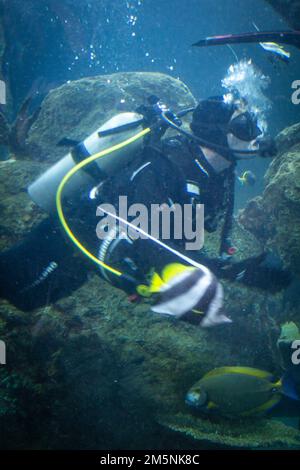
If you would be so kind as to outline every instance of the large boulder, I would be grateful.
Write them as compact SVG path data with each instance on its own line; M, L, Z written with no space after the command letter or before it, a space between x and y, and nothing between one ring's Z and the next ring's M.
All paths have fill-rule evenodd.
M248 230L252 231L265 246L278 252L288 267L296 274L300 274L300 156L300 123L284 130L279 134L277 139L279 152L277 156L270 165L265 178L266 182L266 186L262 195L249 202L246 208L241 212L239 220Z
M188 89L182 82L167 75L159 73L132 72L86 78L68 83L51 91L43 102L41 111L29 134L28 145L28 153L34 160L54 162L66 153L66 149L58 146L57 143L64 137L80 140L84 139L98 128L107 120L120 112L133 111L139 106L147 103L147 99L151 94L159 97L170 107L175 111L184 108L194 106L196 102L193 96Z
M19 161L12 158L6 161L0 162L0 209L1 213L0 230L0 249L2 250L21 240L27 232L29 232L33 225L43 219L46 215L30 199L27 194L27 188L31 182L41 174L47 167L39 162Z

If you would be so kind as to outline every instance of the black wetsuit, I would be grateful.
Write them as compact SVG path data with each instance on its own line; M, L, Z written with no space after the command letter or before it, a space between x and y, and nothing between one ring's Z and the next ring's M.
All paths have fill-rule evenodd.
M109 203L118 208L119 195L127 196L128 207L135 203L143 204L149 209L152 204L167 204L170 208L174 204L204 203L205 211L205 231L210 232L215 231L221 222L223 226L220 247L220 254L225 252L230 239L232 224L234 201L234 163L218 175L208 163L199 147L182 138L173 138L161 141L158 147L147 146L135 160L112 178L106 180L100 185L97 198L90 198L90 187L67 206L72 228L93 254L107 263L141 282L145 281L145 277L152 268L159 270L167 263L178 259L152 241L139 239L134 241L118 236L112 238L110 233L103 242L97 238L96 229L99 219L96 215L97 206L102 203ZM91 264L79 256L77 250L65 237L59 226L59 220L48 218L33 230L24 241L0 255L0 295L4 297L23 310L29 310L54 301L68 294L84 283L87 277ZM197 253L193 251L186 253L210 268L219 276L233 280L243 272L242 281L249 285L263 287L273 290L284 287L289 281L289 276L278 267L270 270L268 266L264 267L265 256L247 260L243 263L232 264L224 270L224 263L220 258L208 259L203 252ZM96 268L104 277L129 293L134 292L135 286L126 280L117 278L103 270ZM185 239L175 240L170 239L169 244L184 252Z

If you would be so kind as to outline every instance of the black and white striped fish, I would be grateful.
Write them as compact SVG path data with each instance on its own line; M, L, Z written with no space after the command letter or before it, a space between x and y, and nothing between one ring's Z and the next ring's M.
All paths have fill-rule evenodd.
M159 294L151 310L157 313L169 315L204 327L209 327L224 323L229 323L232 321L222 312L223 300L223 290L222 286L212 272L204 266L194 267L189 267L178 263L174 263L165 267L161 277L154 273L150 287L150 292Z

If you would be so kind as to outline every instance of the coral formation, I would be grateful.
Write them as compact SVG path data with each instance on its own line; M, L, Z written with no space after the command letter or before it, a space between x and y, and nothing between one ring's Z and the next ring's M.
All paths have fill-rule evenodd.
M175 415L163 416L159 418L159 422L176 433L184 434L197 442L200 448L210 448L215 446L220 448L249 449L283 449L288 448L293 449L298 449L300 444L298 431L288 427L279 422L271 420L253 420L249 421L245 424L245 420L236 422L233 424L225 421L215 422L189 415L179 413Z

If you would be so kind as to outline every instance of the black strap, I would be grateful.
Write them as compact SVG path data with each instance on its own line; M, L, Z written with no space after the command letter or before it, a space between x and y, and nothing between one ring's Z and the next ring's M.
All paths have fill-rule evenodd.
M102 170L100 168L96 163L97 162L93 162L82 169L87 173L91 176L91 177L97 181L99 181L103 180L107 178L107 174ZM81 142L72 149L71 153L72 157L77 164L84 160L85 159L91 156L87 150L83 142Z

